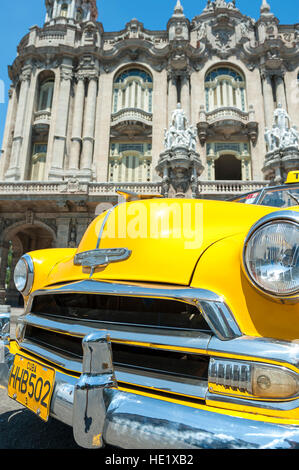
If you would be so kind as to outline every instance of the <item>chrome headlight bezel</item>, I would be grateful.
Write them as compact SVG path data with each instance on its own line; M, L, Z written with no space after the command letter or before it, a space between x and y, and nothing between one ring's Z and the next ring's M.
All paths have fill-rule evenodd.
M290 224L294 225L299 229L299 213L292 211L279 211L267 215L262 218L252 226L245 240L243 248L243 255L242 257L243 269L246 275L249 280L261 293L266 294L276 300L297 301L299 300L299 287L295 289L288 293L278 293L265 288L265 286L259 284L255 278L251 275L250 270L247 265L246 258L246 251L249 243L254 234L259 230L266 227L264 226L269 226L281 223Z
M24 263L26 271L26 281L24 284L24 288L19 290L17 286L16 286L17 290L22 293L23 296L27 296L30 292L32 288L34 280L34 264L32 259L29 255L25 254L19 260L17 264L21 261ZM15 271L14 273L14 279L15 277ZM16 281L15 284L16 285Z

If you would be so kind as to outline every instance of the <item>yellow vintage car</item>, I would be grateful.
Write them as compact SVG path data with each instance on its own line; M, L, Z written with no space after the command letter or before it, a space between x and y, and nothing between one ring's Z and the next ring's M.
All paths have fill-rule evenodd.
M25 308L13 334L9 332L8 323L3 320L2 337L3 360L0 366L0 383L8 388L8 395L47 421L49 415L73 427L74 439L83 448L98 448L107 444L121 448L142 449L240 448L299 448L299 172L293 172L285 185L265 188L229 201L148 198L126 193L127 199L95 218L88 228L77 249L55 249L36 251L22 256L15 269L15 285L24 296Z

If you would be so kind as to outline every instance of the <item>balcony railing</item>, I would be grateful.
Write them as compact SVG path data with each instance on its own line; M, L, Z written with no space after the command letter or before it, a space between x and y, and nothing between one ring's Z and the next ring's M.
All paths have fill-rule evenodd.
M50 126L51 118L51 111L49 110L42 110L34 113L34 120L33 124L35 127L39 127Z
M124 108L111 115L111 121L112 125L117 125L124 122L129 121L140 122L146 125L152 125L152 113L150 113L138 108Z
M218 132L225 135L228 140L232 134L242 134L246 133L254 145L256 143L258 132L258 123L255 118L255 111L252 105L249 106L249 111L247 112L241 110L235 107L221 107L211 111L206 111L204 106L200 105L199 119L197 124L199 140L203 146L206 142L207 138L211 133L213 135Z
M249 113L247 112L241 111L240 109L233 107L222 107L206 113L206 119L208 123L208 124L212 124L218 121L230 120L234 120L239 121L245 124L247 124L247 123L249 119Z
M117 195L116 190L126 190L141 194L160 194L162 189L162 183L88 183L82 183L72 180L60 182L0 182L0 196L27 195L35 196L40 195L47 195L52 196L73 193L84 194L87 196L108 196ZM201 195L214 195L225 196L236 195L260 189L267 186L269 182L263 181L199 181L199 189Z

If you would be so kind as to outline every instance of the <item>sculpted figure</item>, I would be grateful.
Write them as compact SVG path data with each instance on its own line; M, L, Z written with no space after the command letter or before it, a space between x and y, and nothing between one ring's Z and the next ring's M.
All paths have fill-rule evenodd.
M281 131L279 127L278 126L274 126L272 130L272 150L275 150L281 147Z
M173 113L172 118L172 124L176 130L185 130L188 124L188 122L185 113L181 107L181 105L182 104L178 103L177 108Z
M272 147L272 131L267 128L265 128L265 135L264 133L266 143L267 145L267 150L269 151L273 150Z
M294 126L290 128L291 140L291 144L295 146L298 146L299 144L299 134L297 126Z
M187 131L188 133L189 138L188 142L188 146L190 150L196 151L196 131L194 127L192 126L190 126Z
M277 125L280 130L285 130L289 127L288 124L290 120L288 113L283 109L281 104L280 102L277 108L274 112L274 121Z

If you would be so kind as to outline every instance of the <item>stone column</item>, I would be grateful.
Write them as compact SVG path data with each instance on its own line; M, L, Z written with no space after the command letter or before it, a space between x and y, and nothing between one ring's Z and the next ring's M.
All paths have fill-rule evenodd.
M56 221L57 227L57 231L56 248L66 248L68 245L69 234L70 222L71 218L57 218Z
M84 117L83 135L82 144L82 151L81 170L88 170L89 175L86 176L90 179L91 177L91 169L93 161L94 141L95 122L96 110L96 106L98 83L98 76L91 76L89 79L88 89L88 93L86 107Z
M160 72L152 70L153 80L153 116L152 141L152 178L153 182L161 180L155 170L157 165L160 153L164 151L164 129L168 128L169 123L168 120L167 97L167 72L164 70ZM144 181L146 181L145 177Z
M275 76L276 96L276 100L278 105L280 102L283 108L283 109L287 110L287 104L286 97L284 80L282 76Z
M181 98L180 96L182 108L185 112L188 121L190 121L190 80L189 75L185 74L187 75L182 76L181 79Z
M270 128L272 127L274 108L274 104L272 86L271 78L269 74L265 73L264 73L262 77L263 98L264 102L265 123L266 127Z
M15 181L20 179L20 159L22 147L23 140L24 124L26 113L26 106L27 102L31 76L31 68L23 71L20 77L21 84L20 88L18 104L14 133L12 147L10 162L9 168L6 174L5 179L8 181Z
M70 96L72 73L71 68L61 68L60 75L61 80L60 85L57 111L55 129L53 148L51 169L49 172L49 180L61 180L63 177L64 161L66 142L67 126L68 120Z
M78 76L78 81L76 90L75 101L73 116L71 146L69 166L69 169L74 170L78 170L79 166L79 161L81 148L82 130L83 117L85 94L85 89L84 76Z
M35 72L32 76L30 86L28 92L28 98L26 104L26 110L23 129L23 138L21 155L20 164L20 180L26 180L31 167L32 147L32 135L34 116L35 106L36 102L37 80L37 75Z
M17 100L15 88L12 85L8 93L9 100L7 110L6 121L3 138L1 154L0 163L0 180L4 180L5 173L8 168L10 163L11 145L12 144L11 139L11 135L13 130L15 119L14 121Z
M174 75L170 74L168 78L168 123L171 122L171 117L174 110L176 109L178 100L177 87L177 79Z
M107 182L108 170L108 160L110 145L111 106L113 91L113 80L114 74L113 70L109 71L101 67L99 79L99 88L97 100L95 136L94 161L94 165L96 172L97 181Z

